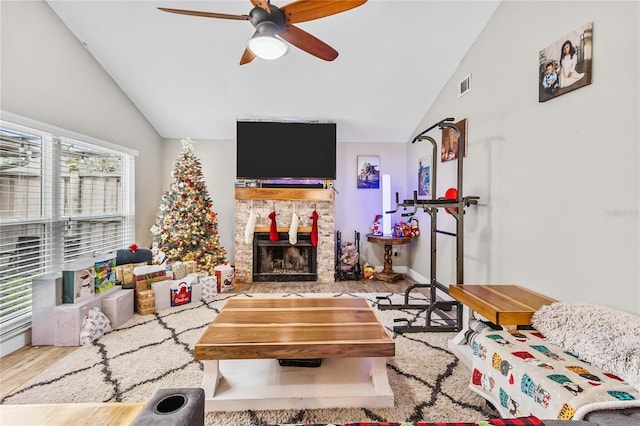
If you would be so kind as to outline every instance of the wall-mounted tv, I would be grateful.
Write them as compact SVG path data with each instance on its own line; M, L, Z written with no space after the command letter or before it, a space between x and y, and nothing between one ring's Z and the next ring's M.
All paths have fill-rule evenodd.
M236 155L236 175L238 179L336 179L336 124L328 122L255 121L243 121L237 120Z

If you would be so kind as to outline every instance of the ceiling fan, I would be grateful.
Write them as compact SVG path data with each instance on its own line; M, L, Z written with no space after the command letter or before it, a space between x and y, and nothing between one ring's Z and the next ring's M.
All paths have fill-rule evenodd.
M288 50L288 46L285 41L314 56L327 61L332 61L338 56L338 52L330 46L312 35L292 24L314 20L349 10L364 4L367 0L298 0L281 7L273 6L269 0L250 0L254 7L248 15L237 15L167 8L157 8L163 11L172 13L204 17L237 20L248 20L257 29L249 41L240 61L240 65L251 62L256 56L266 59L276 59L284 55Z

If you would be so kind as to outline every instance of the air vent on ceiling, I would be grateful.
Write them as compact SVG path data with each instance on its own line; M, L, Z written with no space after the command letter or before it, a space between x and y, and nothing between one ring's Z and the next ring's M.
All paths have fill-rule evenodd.
M469 74L463 79L459 82L458 87L458 98L462 96L471 90L471 74Z

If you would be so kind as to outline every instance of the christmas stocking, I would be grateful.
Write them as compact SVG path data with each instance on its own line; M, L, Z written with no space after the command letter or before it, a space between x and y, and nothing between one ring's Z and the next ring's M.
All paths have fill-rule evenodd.
M256 219L257 218L261 216L252 210L251 209L249 216L247 224L245 229L244 236L244 240L246 244L251 244L253 241L253 234L255 229Z
M318 238L318 234L317 221L319 216L316 210L314 210L311 217L312 221L311 240L313 246L317 248Z
M297 242L297 233L299 222L300 217L297 213L293 212L292 215L291 223L289 231L289 241L291 245L295 245Z
M273 211L268 215L269 219L271 219L270 232L270 241L278 241L279 239L277 228L276 219L276 213L277 212Z

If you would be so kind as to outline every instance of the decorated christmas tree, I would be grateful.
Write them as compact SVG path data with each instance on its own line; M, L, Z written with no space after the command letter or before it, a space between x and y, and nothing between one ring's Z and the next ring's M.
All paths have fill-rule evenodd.
M163 195L155 223L151 230L153 240L166 255L167 259L171 261L186 261L193 260L197 262L199 271L206 271L213 275L215 266L223 263L226 258L226 250L220 245L217 227L217 215L211 210L212 204L211 199L203 179L200 160L193 154L193 141L187 138L181 141L183 150L174 164L170 189Z

